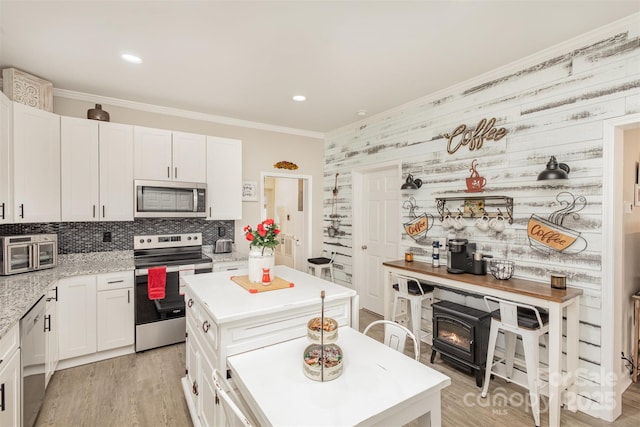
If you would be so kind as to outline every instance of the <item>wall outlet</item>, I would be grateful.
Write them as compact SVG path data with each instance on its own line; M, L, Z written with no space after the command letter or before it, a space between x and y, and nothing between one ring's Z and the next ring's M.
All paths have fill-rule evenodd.
M103 232L103 242L112 242L112 233L110 232Z

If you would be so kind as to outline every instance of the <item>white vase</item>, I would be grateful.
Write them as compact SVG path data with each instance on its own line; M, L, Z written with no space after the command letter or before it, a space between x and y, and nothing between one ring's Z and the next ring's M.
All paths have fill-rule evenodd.
M274 253L271 248L264 248L264 254L262 248L255 247L250 249L248 259L248 275L249 281L262 284L263 273L263 269L268 268L270 275L272 281L273 279L273 269L275 262Z

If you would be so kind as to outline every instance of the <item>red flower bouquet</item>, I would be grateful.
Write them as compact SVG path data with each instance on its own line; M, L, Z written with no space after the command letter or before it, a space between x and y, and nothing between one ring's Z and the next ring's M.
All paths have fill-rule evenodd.
M244 227L245 236L246 240L250 242L249 244L250 248L257 247L262 248L262 252L264 255L264 248L275 248L279 243L277 236L281 231L275 223L273 219L266 219L258 224L255 230L250 226L248 225Z

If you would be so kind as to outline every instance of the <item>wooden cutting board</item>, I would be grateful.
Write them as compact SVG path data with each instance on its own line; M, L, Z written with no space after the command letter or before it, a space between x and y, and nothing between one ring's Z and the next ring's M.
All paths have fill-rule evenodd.
M274 278L269 285L263 285L259 283L250 282L247 274L242 276L231 276L231 280L233 281L251 293L263 292L294 287L294 283L289 282L281 278L277 277Z

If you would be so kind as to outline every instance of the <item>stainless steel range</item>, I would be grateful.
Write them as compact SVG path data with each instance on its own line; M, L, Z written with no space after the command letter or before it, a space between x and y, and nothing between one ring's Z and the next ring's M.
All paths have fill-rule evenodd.
M204 256L202 252L202 233L190 233L188 234L154 235L134 236L134 253L136 296L135 302L136 310L135 320L136 326L136 335L135 348L136 352L142 351L184 341L186 328L184 296L180 292L180 277L189 274L198 274L211 272L213 264L211 258ZM148 270L154 267L166 267L166 274L165 297L161 299L150 299L148 289Z

